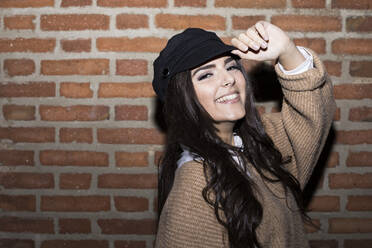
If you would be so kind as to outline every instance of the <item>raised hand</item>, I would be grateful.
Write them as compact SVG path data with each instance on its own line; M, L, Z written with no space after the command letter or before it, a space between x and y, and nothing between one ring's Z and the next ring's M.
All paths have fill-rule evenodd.
M290 70L295 68L305 60L305 59L285 32L278 27L268 22L260 21L253 26L247 29L247 31L232 39L232 44L239 49L231 52L244 59L248 59L260 61L273 60L278 59L285 69Z

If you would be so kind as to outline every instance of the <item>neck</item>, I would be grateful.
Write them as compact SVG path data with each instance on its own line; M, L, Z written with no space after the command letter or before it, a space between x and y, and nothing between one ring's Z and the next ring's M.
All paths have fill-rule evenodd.
M233 138L233 128L235 124L235 122L228 122L226 123L222 123L216 124L216 127L218 131L217 134L225 143L232 145L234 145Z

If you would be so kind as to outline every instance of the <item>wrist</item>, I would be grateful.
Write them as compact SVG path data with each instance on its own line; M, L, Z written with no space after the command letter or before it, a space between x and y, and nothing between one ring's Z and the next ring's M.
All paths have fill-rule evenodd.
M278 62L282 65L285 70L292 70L294 69L301 64L306 60L305 58L292 41L290 41L284 50L279 56L278 58Z

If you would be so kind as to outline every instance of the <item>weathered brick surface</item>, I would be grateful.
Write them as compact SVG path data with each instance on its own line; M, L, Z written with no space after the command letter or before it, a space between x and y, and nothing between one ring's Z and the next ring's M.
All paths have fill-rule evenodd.
M42 30L49 31L59 31L80 30L107 30L109 27L109 16L105 15L96 14L66 15L42 15L40 19L40 26Z
M26 239L0 239L0 247L3 248L14 247L31 248L35 248L35 244L34 240Z
M330 219L329 220L329 233L368 233L372 232L372 219L368 218L332 218Z
M329 174L329 187L332 189L349 189L358 188L365 189L372 188L372 173L359 174L355 173L341 173L335 174L331 173L333 174Z
M273 24L277 25L281 28L288 31L310 31L314 32L337 31L341 31L341 20L339 17L325 16L315 16L293 15L288 15L284 16L273 16L271 20ZM323 24L327 23L327 25Z
M149 26L149 19L147 15L127 14L120 14L116 16L116 25L117 29L129 29L148 28Z
M117 196L119 197L114 197L115 206L116 210L120 211L129 212L139 212L148 210L149 206L149 202L147 198L133 197L121 197Z
M63 51L68 52L80 53L81 52L90 52L91 50L91 40L89 39L79 39L75 40L61 40L61 46L63 50Z
M35 173L19 172L15 172L13 173L0 173L0 184L3 188L8 189L42 189L53 188L54 186L54 178L52 174L48 173Z
M157 182L157 178L156 175L152 174L103 174L98 176L98 187L101 188L125 188L140 189L144 189L155 188L157 185L156 180Z
M30 120L35 120L35 106L17 105L4 105L3 108L3 114L5 119L8 120L25 120L23 121Z
M155 96L155 94L152 87L150 83L101 83L98 92L98 97L107 98L119 97L130 98L151 97Z
M95 240L91 239L85 240L61 240L55 239L57 240L46 240L41 243L41 248L66 248L64 247L75 248L85 247L94 248L109 248L109 244L107 240Z
M215 6L218 7L225 7L246 8L282 8L286 6L286 1L284 0L274 0L260 1L240 0L216 0L215 2Z
M155 18L155 22L157 27L161 28L172 29L185 29L188 27L197 27L205 29L221 30L225 29L226 25L225 22L226 22L224 17L215 15L204 15L206 16L199 15L195 16L187 15L182 15L162 14L158 14Z
M115 120L139 120L137 121L144 120L148 120L148 110L146 106L126 105L118 105L120 106L115 106Z
M121 167L141 167L148 166L148 153L146 152L126 152L122 151L124 152L116 152L115 154L116 166Z
M206 5L206 0L175 0L174 3L175 6L180 7L184 6L197 7L205 7Z
M4 25L5 29L14 30L28 30L26 29L34 30L36 25L35 24L35 16L31 15L18 15L16 16L8 16L4 17Z
M89 219L73 218L75 219L59 219L58 224L59 222L59 232L64 234L79 233L91 233L91 223Z
M99 219L97 222L103 234L154 234L155 232L155 221L151 219L134 220L126 219Z
M72 142L81 143L92 143L93 141L93 133L92 129L88 128L61 128L59 132L60 142L65 143L74 143Z
M33 151L13 150L0 150L0 164L4 166L15 166L22 165L33 166L34 164L34 153Z
M89 189L91 184L92 175L88 173L64 173L60 175L60 181L59 181L61 190L62 189Z
M40 160L41 164L46 165L69 166L108 166L108 154L103 152L85 151L75 151L53 150L44 150L40 152Z
M1 38L0 41L0 53L19 52L40 53L45 53L49 52L49 53L54 51L56 44L56 43L55 39L48 39L26 38L19 38L13 39Z
M90 83L80 83L66 82L62 82L60 86L60 96L63 96L67 98L90 98L93 96L93 92L91 88L90 87Z
M30 82L28 83L17 84L15 83L0 83L0 97L51 97L55 96L55 84L50 82Z
M30 218L14 217L10 217L2 216L4 217L0 217L0 231L7 232L26 232L31 233L46 234L46 233L50 234L54 233L53 219L51 218Z
M313 197L311 202L308 208L309 208L310 211L315 212L330 212L339 211L340 209L340 200L338 196L317 196Z
M1 193L0 198L0 208L1 210L6 212L15 211L32 211L32 212L36 210L36 197L32 195L19 195L15 196L9 195L2 195Z
M12 77L15 76L25 76L30 75L35 72L35 64L33 60L27 59L8 59L4 61L4 69L8 76Z
M72 60L45 60L41 61L41 74L48 75L105 75L109 73L109 59L74 59Z
M19 127L15 128L11 127L12 128L0 128L0 139L7 139L17 143L20 142L41 143L54 142L55 139L54 136L55 131L54 128L46 127L35 127L25 128Z
M372 1L370 0L351 1L345 0L332 0L332 8L349 9L372 9Z
M131 38L125 37L104 37L96 39L98 40L96 42L98 51L104 51L109 52L107 51L120 52L158 52L165 47L167 40L162 38L150 37ZM0 50L1 48L1 42L0 44Z
M167 1L165 0L138 0L134 1L130 0L97 0L97 5L103 7L150 7L154 8L165 7L167 6Z
M0 8L26 8L31 7L35 8L44 7L49 7L54 6L54 0L4 0L0 1Z
M292 6L298 8L324 8L325 6L326 1L324 0L315 0L311 1L301 0L292 0Z
M88 6L92 5L92 0L62 0L61 5L61 7L75 7L75 6L77 7Z
M87 196L41 196L41 207L40 207L42 211L65 212L91 212L108 211L110 208L110 200L109 196Z
M364 39L352 38L346 39L343 38L335 40L332 43L332 52L335 54L341 54L362 55L367 55L372 54L372 46L370 45L372 41L372 39Z
M346 27L347 31L352 32L371 32L372 30L372 17L368 16L357 16L353 17L348 17L346 20Z
M121 59L123 60L117 60L116 63L116 74L119 75L135 76L138 75L147 75L147 61L145 60L135 59L131 60L125 59Z
M124 241L120 240L121 241L115 241L114 243L114 247L117 248L146 248L146 242L144 241L131 241L133 240L128 241Z
M116 129L110 128L101 128L97 130L97 138L99 143L110 144L163 144L163 137L160 132L155 129L137 128L120 128Z
M350 151L346 161L346 165L351 167L366 166L372 166L372 152L354 152Z
M65 107L58 106L54 106L42 105L39 109L40 115L42 120L47 121L96 121L105 120L109 118L109 107L97 105L93 106L78 105Z
M347 204L346 209L350 211L372 211L372 196L370 195L364 196L348 196L348 200Z

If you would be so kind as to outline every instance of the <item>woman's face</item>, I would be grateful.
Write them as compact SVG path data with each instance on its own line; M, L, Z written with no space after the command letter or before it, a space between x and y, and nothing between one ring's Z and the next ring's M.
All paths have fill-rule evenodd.
M191 71L192 82L199 102L215 121L220 122L234 122L244 117L246 113L245 110L245 103L246 93L245 95L246 84L245 79L242 73L239 69L237 62L231 56L224 56L211 61L196 68Z

